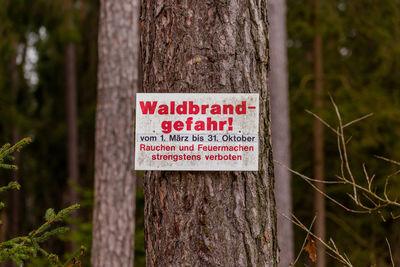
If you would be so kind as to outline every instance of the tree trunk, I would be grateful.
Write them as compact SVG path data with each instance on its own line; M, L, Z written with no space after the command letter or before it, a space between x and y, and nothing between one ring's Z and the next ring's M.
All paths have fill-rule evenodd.
M67 44L65 54L66 76L66 98L67 120L67 151L68 173L68 178L71 183L69 187L68 204L72 204L78 202L78 198L77 191L73 187L79 184L79 179L78 140L77 110L76 81L75 56L75 45L71 42Z
M288 72L287 67L286 24L286 4L284 0L270 0L268 6L268 11L270 26L269 34L270 46L270 59L271 65L269 82L271 93L271 99L272 143L274 155L274 160L290 167L291 156L290 143L290 126L289 103ZM292 212L291 187L291 174L289 170L279 164L274 164L275 184L275 192L277 211L277 222L278 241L280 252L280 266L288 267L294 260L294 244L293 227L292 223L280 214L290 215Z
M322 111L323 103L322 97L323 89L323 66L322 43L322 38L319 27L319 0L313 0L314 29L315 31L313 46L314 76L314 100L313 98L315 112L319 113ZM322 181L324 180L324 131L322 123L318 119L314 118L313 125L313 151L314 165L313 169L314 175L314 179ZM315 224L315 234L323 240L325 240L325 229L326 225L325 210L325 197L316 190L314 193L314 207L317 218ZM318 242L316 243L317 250L317 267L326 267L326 257L325 248L322 243ZM320 182L316 182L315 185L320 191L324 192L324 184Z
M15 112L18 112L18 105L17 100L18 96L19 76L19 72L17 62L18 46L18 42L13 41L13 53L10 66L11 70L11 94ZM11 196L10 207L11 213L9 227L10 225L10 238L13 238L20 234L19 231L19 214L20 198L20 194L18 190L13 190L10 192ZM13 145L18 142L20 137L17 125L13 125L11 132L11 144ZM19 167L20 159L19 153L14 153L13 155L15 158L13 164ZM18 182L18 172L13 170L12 176L12 180Z
M66 46L64 54L65 69L66 99L66 110L67 132L67 164L68 168L67 187L65 198L63 200L65 207L79 202L79 197L77 191L75 188L79 183L79 165L78 142L77 108L76 70L75 49L75 44L71 41L69 41ZM73 13L73 0L66 0L65 3L66 7L67 25L67 30L74 30ZM77 249L77 245L72 241L68 243L68 249L70 253ZM76 230L76 224L70 224L71 230ZM70 215L75 218L79 217L77 212Z
M15 238L20 234L19 230L20 226L20 218L19 214L20 210L20 190L10 190L10 214L8 223L3 220L5 231L7 231L7 227L9 227L8 239ZM12 102L14 106L14 112L17 112L13 115L17 115L18 109L18 102L19 80L19 72L17 63L18 47L18 42L14 40L12 43L13 49L11 60L10 68L11 78L11 92ZM18 128L18 125L13 125L11 131L11 143L12 145L16 144L19 140L20 136ZM20 156L18 152L13 152L14 159L13 164L19 167L20 163ZM19 182L18 175L18 171L12 171L12 181ZM9 261L8 263L1 265L3 266L16 267L17 265L13 262ZM7 215L4 216L7 218Z
M260 93L260 151L258 172L166 172L158 171L146 172L145 183L145 233L147 266L277 266L276 214L275 209L272 152L270 140L270 116L268 82L267 4L265 0L257 1L175 1L171 0L159 1L143 0L141 9L142 49L144 72L143 86L145 92L204 93Z
M10 228L10 238L12 238L16 237L20 234L19 229L20 221L19 217L20 205L20 195L18 190L13 190L10 192L11 196L10 209L11 209L10 224L9 222ZM19 131L14 127L13 128L11 134L11 144L15 144L19 141L20 141ZM15 158L13 162L14 165L19 166L20 162L20 157L18 152L13 154ZM12 180L18 182L18 171L13 171L12 174Z
M133 166L134 160L134 116L135 94L138 88L139 29L138 25L139 3L134 0L102 0L100 4L100 11L99 34L98 98L96 118L95 190L92 260L93 266L122 266L126 267L133 266L134 254L134 224L136 180Z

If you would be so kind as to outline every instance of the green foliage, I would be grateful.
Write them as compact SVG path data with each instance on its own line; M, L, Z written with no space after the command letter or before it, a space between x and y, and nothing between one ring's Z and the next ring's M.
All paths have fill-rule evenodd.
M323 39L325 107L322 111L311 110L333 125L337 125L337 120L328 100L329 91L339 106L344 122L372 112L375 116L348 128L348 132L352 137L348 145L348 152L351 156L350 165L358 182L364 182L362 163L366 163L369 174L376 174L377 191L382 192L386 177L396 170L389 164L376 159L373 155L380 155L396 160L400 160L400 123L400 89L399 47L398 43L400 26L397 22L400 12L400 3L396 0L388 0L383 2L371 0L354 0L350 1L336 0L321 1L320 24L317 28L313 26L310 2L305 0L287 0L288 8L288 39L292 140L292 168L312 178L312 118L303 110L312 109L313 67L312 48L314 32L319 31ZM342 248L357 266L388 266L387 258L388 252L384 237L387 235L391 244L399 244L398 221L391 219L382 221L378 213L367 216L350 214L328 201L327 206L327 238L332 237L338 247ZM315 215L311 208L313 206L312 189L295 176L293 180L293 201L295 213L301 217L301 221L310 223ZM335 135L326 130L325 135L325 161L326 179L334 178L340 171L340 164ZM344 185L327 186L327 193L346 205L351 205L352 200L348 198L349 187ZM397 174L390 179L390 198L400 194L400 180ZM400 264L400 246L394 245L396 266ZM301 244L303 236L299 233L300 238L296 239L296 244ZM335 266L336 262L330 261L328 266Z
M72 254L70 258L63 263L60 261L58 256L47 251L41 247L42 243L50 239L51 237L60 235L65 233L70 230L66 227L54 226L58 222L62 222L73 211L79 208L79 204L75 204L56 213L53 208L48 209L45 214L45 222L38 228L32 231L27 235L13 238L10 240L0 243L0 263L10 260L14 261L18 266L22 266L24 262L36 257L40 254L45 257L46 257L51 266L78 266L79 262L79 258L83 255L86 249L82 247ZM25 138L12 146L6 143L0 150L0 168L16 170L17 166L6 162L13 160L11 154L16 151L18 152L26 145L33 141L29 138ZM11 182L6 186L0 187L0 192L14 189L19 190L21 186L16 182ZM0 207L4 208L4 203L0 202Z
M48 206L60 211L67 200L64 193L69 186L67 173L66 144L67 135L65 97L65 45L72 41L76 46L76 73L78 109L79 143L80 186L87 192L93 188L94 123L97 80L97 34L99 1L94 0L82 1L38 0L0 0L0 119L0 144L7 142L15 132L20 136L31 136L35 140L20 157L18 181L24 186L19 192L10 192L11 198L19 200L7 205L8 225L21 233L26 233L42 223L43 212ZM68 218L65 222L76 226L76 231L59 236L63 240L77 244L83 244L90 250L91 236L91 222L92 206L79 201L81 205L79 219ZM52 248L63 260L69 257L71 252L66 252L68 247L51 239L43 246ZM36 52L37 60L30 72L37 74L37 85L30 84L26 70L31 52ZM17 167L5 165L8 169L0 170L0 184L7 184L9 180L6 173ZM43 259L34 258L28 266L48 266ZM82 266L89 266L89 253L82 259ZM83 201L93 203L92 195L87 197L81 193ZM12 238L11 229L7 229L5 238ZM12 223L15 213L17 224ZM17 61L16 66L10 63ZM68 1L72 6L67 6ZM36 41L32 42L32 36Z
M16 170L17 166L11 164L7 164L3 162L14 160L12 159L14 159L12 155L11 154L15 151L19 152L23 147L32 142L33 141L29 138L25 138L20 141L12 146L8 143L4 145L0 148L0 163L0 167L8 169L11 169Z
M54 210L50 209L46 212L46 216L50 215L45 222L38 229L31 231L28 235L14 238L8 241L0 243L0 263L11 259L18 265L22 265L25 260L28 260L33 257L37 257L39 253L48 258L49 262L54 266L68 266L67 263L75 260L68 261L65 263L60 263L58 256L48 252L41 247L40 244L46 241L50 238L64 233L70 230L66 227L58 227L51 229L55 222L62 221L69 214L80 207L76 204L62 210L55 214ZM75 258L76 254L74 254Z
M60 240L71 243L76 244L80 244L87 248L87 252L84 256L80 258L82 266L90 266L90 256L92 241L92 221L80 216L77 218L69 217L64 221L69 225L74 225L75 227L73 231L59 236ZM73 187L81 196L80 202L81 210L90 211L93 209L93 188L85 188L78 186ZM71 257L70 253L64 253L63 258L67 259ZM31 266L45 266L42 264L37 264Z
M94 126L97 79L97 34L99 1L94 0L82 1L38 0L0 0L0 78L0 144L7 142L15 131L21 136L32 136L35 142L26 149L20 159L18 180L23 186L20 192L11 192L18 200L18 208L11 202L7 211L12 215L7 218L10 226L13 219L12 213L17 213L17 231L26 233L31 229L40 224L45 208L51 207L59 211L68 200L63 193L69 188L67 169L67 150L66 141L67 137L65 91L65 45L72 41L76 47L76 71L77 95L79 115L78 120L80 180L79 185L86 191L93 189L94 157ZM91 237L91 221L92 207L80 201L81 205L79 219L68 219L66 223L76 225L76 231L62 235L62 239L77 244L83 244L90 249ZM31 71L37 75L37 85L29 84L26 68L33 50L37 52L37 60ZM62 259L66 258L68 246L64 246L62 242L50 241L45 246L51 247ZM8 177L3 176L8 170L0 171L1 185L9 182ZM36 259L30 263L34 266L45 266L43 261ZM82 266L89 266L89 256L82 259ZM92 196L86 197L80 193L86 202L93 202ZM11 67L14 60L18 59L15 70ZM17 87L13 86L14 78L15 73ZM11 238L12 232L7 230L6 234ZM32 43L32 35L36 41ZM66 6L69 1L71 6Z

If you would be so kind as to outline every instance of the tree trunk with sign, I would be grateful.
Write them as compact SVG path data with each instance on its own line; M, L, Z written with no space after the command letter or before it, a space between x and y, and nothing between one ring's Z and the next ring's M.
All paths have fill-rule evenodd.
M267 5L265 0L257 1L230 1L226 2L212 1L157 1L143 0L141 12L142 46L142 59L144 70L143 84L145 92L166 93L260 93L260 131L259 141L260 151L258 172L172 172L158 171L146 172L145 183L145 230L147 266L277 266L276 214L275 209L272 153L270 139L270 116L268 82L268 44Z
M136 180L133 166L134 160L134 117L135 95L138 89L139 31L139 2L134 0L101 0L98 44L99 48L98 91L98 99L96 117L95 182L95 193L93 223L92 265L96 267L122 266L126 267L133 266L134 254L135 198Z

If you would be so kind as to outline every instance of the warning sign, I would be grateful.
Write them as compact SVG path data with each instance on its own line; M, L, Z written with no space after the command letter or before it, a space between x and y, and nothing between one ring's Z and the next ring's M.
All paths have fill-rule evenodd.
M156 94L138 93L136 107L136 143L135 166L136 170L198 170L207 171L215 170L258 171L258 140L259 118L259 94Z

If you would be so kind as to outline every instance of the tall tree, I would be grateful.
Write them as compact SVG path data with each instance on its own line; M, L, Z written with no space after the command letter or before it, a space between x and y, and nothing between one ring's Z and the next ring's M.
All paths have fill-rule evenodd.
M77 101L76 76L75 44L74 44L73 40L69 40L66 45L65 52L65 73L66 95L67 135L67 151L68 173L68 179L73 183L69 187L68 198L68 202L75 203L78 201L78 196L76 190L74 190L73 186L78 184L79 180L79 168L78 145ZM67 19L67 32L71 32L74 30L73 13L73 0L65 0Z
M314 90L313 103L315 111L320 114L323 106L323 100L322 96L323 92L323 61L321 28L319 23L320 17L320 0L313 0L312 5L313 23L314 29L313 52L314 76ZM316 118L313 119L313 156L314 160L313 169L314 179L318 181L324 181L324 129L322 123ZM319 190L314 191L314 207L317 218L315 224L315 234L323 240L325 240L326 222L325 198L319 191L324 192L324 184L321 182L316 182L316 186ZM317 260L316 267L326 267L326 257L325 246L321 243L317 241Z
M95 178L95 199L94 203L92 261L93 266L133 266L134 254L134 231L135 195L136 181L133 167L134 159L134 116L135 94L138 88L139 30L138 18L139 12L139 3L134 0L101 0L100 5L100 15L98 44L99 48L98 87L98 98L96 118Z
M63 201L65 205L70 205L78 202L79 199L77 191L75 187L79 184L79 165L78 142L78 130L77 97L76 70L76 54L74 41L70 39L66 44L64 55L65 69L66 111L67 133L67 157L68 175L67 192ZM73 0L65 0L66 10L66 29L70 36L74 29L74 24L73 17L74 11ZM69 241L68 248L71 252L77 250L77 245ZM70 225L71 229L76 230L76 224ZM78 218L77 213L75 213L71 216Z
M19 73L17 61L18 46L18 42L14 41L12 43L12 49L10 66L11 82L11 94L14 116L17 117L18 104L18 99ZM11 214L10 219L8 224L9 228L9 237L13 238L19 235L19 231L20 219L19 215L20 205L20 194L17 190L13 190L10 195L11 195L10 208ZM11 140L12 144L16 144L19 140L19 131L16 124L11 129ZM15 166L20 166L20 158L19 153L14 153L14 162ZM18 182L18 172L13 170L12 176L12 180ZM17 265L13 262L8 262L7 266L16 267Z
M269 84L271 93L271 101L272 143L274 155L274 160L290 167L291 156L290 141L289 91L288 84L287 54L286 11L286 1L282 0L270 0L268 3L268 13L270 26L269 31L270 55L270 60L271 64ZM294 260L294 243L293 226L291 222L281 215L290 215L292 211L291 184L291 174L288 169L279 164L274 164L276 206L278 211L277 220L278 243L280 251L280 266L289 266Z
M160 1L142 0L141 29L142 58L144 70L143 86L145 92L203 93L212 92L223 93L260 93L260 152L258 172L147 172L145 179L145 233L147 266L189 265L196 266L277 266L276 214L275 209L272 152L270 138L270 117L268 79L268 44L267 1L176 1L170 0Z
M12 44L12 52L10 68L11 78L11 95L12 99L13 109L15 113L14 116L16 116L17 110L18 87L19 85L18 81L19 79L19 73L17 61L18 46L18 42L14 41ZM11 204L10 208L11 212L10 221L10 237L16 237L19 233L19 213L20 199L20 195L16 189L11 192ZM12 144L16 144L19 140L20 136L19 131L16 124L11 128L11 140ZM14 153L14 158L15 156L14 163L17 166L19 166L20 160L19 153ZM13 181L18 181L18 175L17 171L13 171L12 177Z

